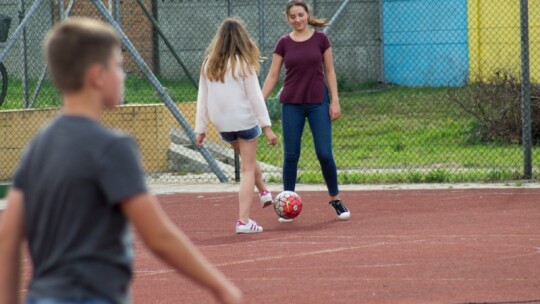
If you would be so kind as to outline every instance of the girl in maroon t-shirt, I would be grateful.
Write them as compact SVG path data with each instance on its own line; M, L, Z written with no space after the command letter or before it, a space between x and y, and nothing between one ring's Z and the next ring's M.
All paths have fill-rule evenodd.
M280 101L282 105L282 120L284 151L283 180L284 190L291 191L295 190L303 129L307 118L313 136L316 152L331 199L330 203L334 208L340 220L346 220L350 218L350 212L340 199L337 178L337 171L332 150L332 129L331 122L341 116L336 77L333 63L331 43L326 35L322 32L317 31L308 26L324 27L328 25L327 20L318 19L311 15L309 7L304 0L293 0L288 2L285 12L287 19L293 30L290 34L282 36L275 46L271 67L263 87L263 95L266 100L277 83L282 65L285 64L286 71L283 90L280 96ZM331 94L331 100L328 95L327 85ZM280 218L280 222L292 221Z

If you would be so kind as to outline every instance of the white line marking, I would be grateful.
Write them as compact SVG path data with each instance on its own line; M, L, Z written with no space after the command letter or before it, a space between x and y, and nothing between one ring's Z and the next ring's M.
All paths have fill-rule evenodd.
M246 259L237 261L215 264L213 264L217 267L221 267L235 265L252 263L256 262L273 260L286 259L290 259L294 257L298 257L315 255L333 253L364 248L368 248L386 246L399 245L409 243L414 243L423 242L426 240L412 240L414 241L409 241L394 243L380 242L372 244L356 246L348 247L342 247L338 248L321 250L311 251L296 254L269 256L262 257L251 259ZM164 270L152 272L148 272L141 274L137 272L135 276L138 277L175 272L175 270L168 269Z
M453 238L457 237L464 238L493 237L493 238L504 237L540 237L540 235L514 235L510 234L506 235L500 234L490 234L484 235L480 234L476 235L465 235L451 234L447 235L441 234L442 235L432 234L424 234L422 235L368 235L346 236L322 235L302 235L297 237L308 238L343 238L347 239L360 238L416 238L420 237L424 238L426 237L439 238L443 237L446 238Z

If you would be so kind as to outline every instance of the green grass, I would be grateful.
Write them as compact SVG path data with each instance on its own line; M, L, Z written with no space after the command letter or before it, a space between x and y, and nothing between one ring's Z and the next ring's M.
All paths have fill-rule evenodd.
M0 199L1 199L5 198L8 192L11 185L7 183L0 183Z
M131 75L126 79L125 99L125 103L148 104L162 102L152 86L147 80L137 76ZM165 79L160 79L161 84L166 88L174 102L186 102L195 101L197 96L197 91L193 85L187 81L173 81ZM7 96L0 110L23 109L23 104L22 100L23 85L21 80L10 76L9 80ZM51 81L44 81L34 105L34 108L44 108L59 107L61 101L56 89ZM30 100L38 81L30 81L28 84L28 94Z
M160 103L162 102L158 95L156 94L154 89L148 81L139 77L131 76L126 80L125 99L126 103ZM160 82L170 95L174 102L191 102L197 100L197 90L191 82L187 81L175 81L164 79L160 79Z
M521 145L479 144L474 133L477 122L458 108L447 96L447 90L461 90L457 88L414 88L390 87L380 91L374 91L374 85L359 85L341 93L342 118L333 124L333 146L337 166L340 171L339 178L341 183L431 182L458 182L514 180L522 178L523 159ZM323 181L314 151L313 139L306 123L299 166L299 181L311 183ZM126 82L126 103L161 103L160 99L146 80L131 75ZM195 101L197 92L190 82L169 81L161 79L162 83L176 102ZM267 146L265 140L259 142L258 160L281 168L283 160L282 143L273 148ZM10 80L7 101L0 109L18 109L22 107L20 94L22 85L19 80ZM49 81L44 86L36 107L41 108L59 106L59 97ZM538 179L540 152L539 147L533 147L534 178ZM281 126L279 121L274 121L274 132L281 137ZM30 88L35 87L35 83L31 83ZM271 177L276 181L281 177Z
M13 77L8 77L8 88L6 97L0 109L0 110L23 109L23 85L21 80ZM59 98L56 90L50 81L45 81L40 89L40 93L34 105L35 108L57 107L59 104ZM38 81L30 81L28 84L28 99L31 99Z
M507 180L515 180L521 178L521 174L517 171L505 170L475 170L465 171L441 169L435 169L431 171L424 171L406 170L391 172L380 171L378 172L338 172L338 184L364 184L387 183L446 183L469 182L493 182ZM298 183L318 184L324 183L324 179L320 171L303 171L298 174ZM269 181L275 183L282 183L281 176L277 175L270 175ZM522 182L516 182L513 186L522 186Z
M335 123L333 129L333 144L336 163L341 172L339 178L341 183L420 182L445 182L494 181L520 179L523 165L522 151L520 145L482 144L473 144L475 121L466 115L448 99L445 88L393 88L378 92L346 92L341 95L343 118ZM299 166L300 172L298 180L308 182L319 182L323 181L313 147L313 139L306 125ZM270 149L263 141L259 146L258 158L264 162L281 166L283 158L281 147ZM538 163L540 151L536 146L533 151L534 168L535 172L539 171ZM274 125L275 132L281 134L281 128L279 122Z

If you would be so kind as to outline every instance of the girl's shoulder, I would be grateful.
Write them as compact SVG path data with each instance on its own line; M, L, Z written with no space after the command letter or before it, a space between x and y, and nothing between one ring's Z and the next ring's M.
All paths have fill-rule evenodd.
M291 35L290 37L290 33L289 33L282 35L278 40L278 42L284 41L288 41L292 40Z
M314 30L314 35L316 38L323 39L328 39L328 37L326 33L322 31L316 30Z
M327 49L332 46L331 40L329 38L326 34L325 32L321 31L315 30L314 35L314 41L322 48L320 49L324 52Z

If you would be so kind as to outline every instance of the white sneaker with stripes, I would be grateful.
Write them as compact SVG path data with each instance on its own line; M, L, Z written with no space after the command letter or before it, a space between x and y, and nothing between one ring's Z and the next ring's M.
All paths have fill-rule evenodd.
M258 225L257 224L256 222L250 219L249 219L248 223L243 223L242 221L238 220L236 226L236 233L239 234L244 234L259 233L263 232L263 227Z

